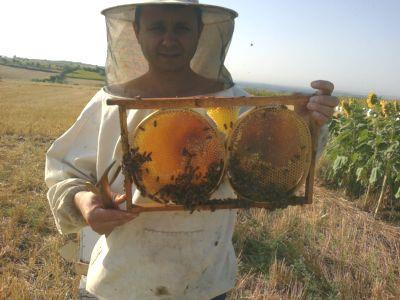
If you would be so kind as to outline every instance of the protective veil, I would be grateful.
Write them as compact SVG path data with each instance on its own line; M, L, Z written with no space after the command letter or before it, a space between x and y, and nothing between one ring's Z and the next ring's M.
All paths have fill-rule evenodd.
M136 79L145 74L148 70L148 64L137 39L134 31L133 24L135 20L135 11L139 5L143 6L148 5L178 5L196 7L201 10L201 16L203 27L196 52L191 62L191 67L194 72L206 78L215 80L224 84L225 89L229 88L234 85L230 74L224 65L224 61L229 47L234 29L234 20L237 16L236 12L232 10L216 6L198 4L198 1L177 0L173 1L168 0L166 1L139 1L137 4L118 6L106 9L102 12L106 19L108 46L106 69L107 91L110 92L109 87L126 83ZM118 94L117 96L127 96Z

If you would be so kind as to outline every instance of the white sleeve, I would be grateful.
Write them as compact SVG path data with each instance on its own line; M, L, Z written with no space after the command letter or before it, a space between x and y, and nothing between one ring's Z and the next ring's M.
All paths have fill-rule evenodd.
M95 184L96 180L96 168L98 139L101 117L101 92L98 92L92 99L84 109L74 124L60 137L54 142L47 152L46 156L45 177L46 184L49 189L47 195L50 207L53 214L58 231L62 234L75 233L85 226L86 224L81 214L74 204L74 197L77 192L87 190L85 183L89 181Z

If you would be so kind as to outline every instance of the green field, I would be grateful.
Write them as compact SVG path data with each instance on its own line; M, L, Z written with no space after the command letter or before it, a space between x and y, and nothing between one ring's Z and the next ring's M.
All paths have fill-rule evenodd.
M369 214L358 209L340 192L332 192L317 185L314 204L302 207L293 207L273 212L261 210L245 210L240 213L235 232L234 243L238 259L240 274L235 288L228 299L400 299L400 229L375 219ZM72 265L64 261L57 253L60 247L75 236L60 236L56 230L46 199L46 189L43 178L45 152L54 140L72 124L82 109L98 88L89 86L12 81L3 79L0 83L0 243L0 299L77 299L78 276L74 273Z
M104 85L105 77L104 67L69 61L56 61L33 59L14 57L12 58L0 56L0 78L16 80L30 80L36 82L44 82L57 83L100 86Z
M67 73L66 76L71 78L86 79L104 81L105 79L106 78L98 73L92 71L88 71L80 69L70 73Z

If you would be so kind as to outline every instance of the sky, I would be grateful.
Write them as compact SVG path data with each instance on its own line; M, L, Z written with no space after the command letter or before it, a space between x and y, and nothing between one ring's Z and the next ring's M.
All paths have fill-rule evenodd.
M287 86L308 87L311 80L322 79L333 81L337 90L353 93L364 94L373 91L380 95L400 97L400 1L396 0L301 0L209 0L200 2L228 7L236 10L239 14L236 24L235 32L227 58L226 65L236 80ZM98 0L70 0L66 1L52 0L0 0L0 55L33 58L77 61L100 65L104 65L106 54L106 32L104 18L100 13L101 9L120 4L130 3L134 1Z

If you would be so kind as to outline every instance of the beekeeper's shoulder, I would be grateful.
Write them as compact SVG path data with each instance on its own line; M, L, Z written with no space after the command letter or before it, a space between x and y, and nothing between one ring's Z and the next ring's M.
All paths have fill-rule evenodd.
M102 104L107 100L107 96L103 88L96 92L96 93L85 106L78 118L78 120L83 119L91 120L95 120L94 116L99 115L101 115Z

